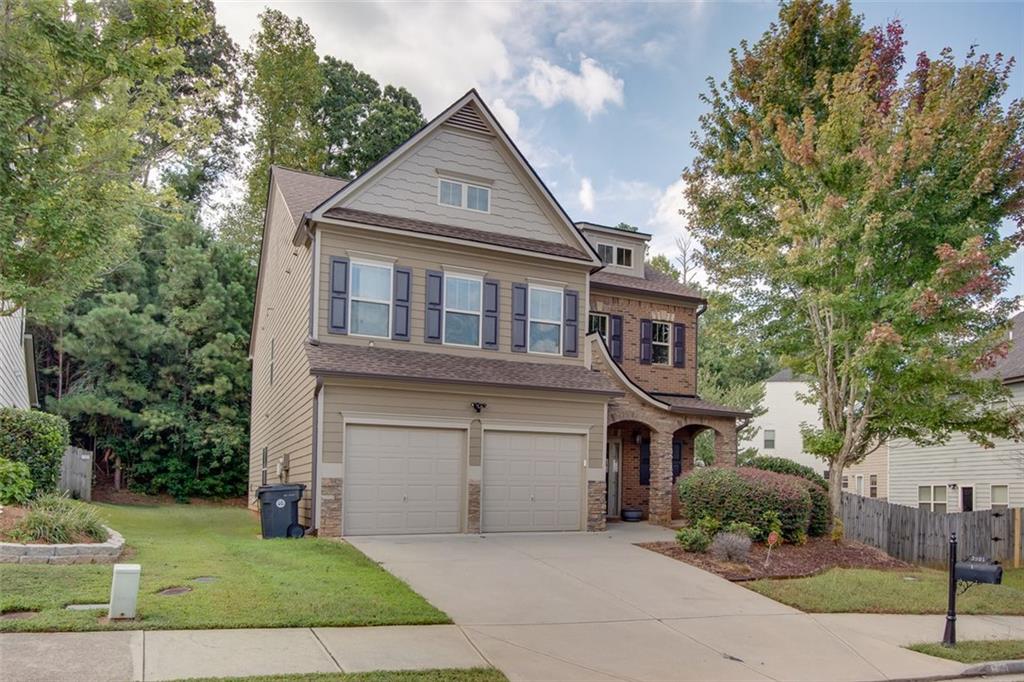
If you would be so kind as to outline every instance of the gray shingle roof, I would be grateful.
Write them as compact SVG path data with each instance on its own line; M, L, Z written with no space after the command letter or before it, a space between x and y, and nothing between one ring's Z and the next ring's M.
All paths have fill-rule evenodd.
M583 251L567 244L532 239L510 234L502 234L426 221L394 216L348 208L332 208L324 213L325 217L356 222L383 227L417 233L449 237L464 240L571 258L586 261L591 260Z
M751 414L734 408L717 404L695 397L674 396L652 393L653 398L669 404L674 412L691 413L718 416L727 416L743 418L752 416Z
M347 182L343 179L298 171L279 166L274 166L273 173L296 227L303 215L317 206L345 186Z
M591 286L598 288L610 288L679 297L700 301L706 300L698 289L681 283L670 276L660 272L645 263L645 278L640 278L601 270L591 276Z
M521 388L555 390L612 395L621 395L622 391L604 374L577 364L542 363L473 356L456 355L438 352L372 347L347 343L322 343L318 345L307 344L306 348L311 374L356 377L380 378L445 383L458 383Z
M994 366L977 372L975 376L982 378L1000 378L1007 383L1014 383L1024 380L1024 311L1014 316L1011 320L1011 346L1006 356L998 361Z

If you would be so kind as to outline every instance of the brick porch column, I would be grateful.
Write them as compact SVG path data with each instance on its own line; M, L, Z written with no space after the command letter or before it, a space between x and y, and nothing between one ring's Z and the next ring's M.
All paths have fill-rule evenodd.
M659 431L651 433L650 462L649 514L649 522L660 525L667 525L671 522L672 514L672 497L674 493L672 482L672 432Z
M714 440L715 466L735 466L737 458L737 440L735 422L731 424L720 426L718 431L714 432Z

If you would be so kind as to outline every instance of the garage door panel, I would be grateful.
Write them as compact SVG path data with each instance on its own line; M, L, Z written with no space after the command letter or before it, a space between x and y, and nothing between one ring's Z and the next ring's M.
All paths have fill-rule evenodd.
M343 532L348 535L458 532L461 528L465 430L375 425L349 425L346 430L345 469L343 503Z

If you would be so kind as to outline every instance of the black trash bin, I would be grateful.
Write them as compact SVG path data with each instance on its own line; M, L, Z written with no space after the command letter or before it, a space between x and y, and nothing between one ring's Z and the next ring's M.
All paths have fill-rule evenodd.
M298 503L302 496L305 488L305 484L275 484L262 486L257 491L257 495L260 502L260 511L262 534L263 539L288 537L297 538L303 537L304 529L298 522Z

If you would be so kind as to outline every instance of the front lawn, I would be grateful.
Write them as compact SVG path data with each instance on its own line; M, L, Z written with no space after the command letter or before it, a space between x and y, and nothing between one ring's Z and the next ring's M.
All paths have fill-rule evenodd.
M893 570L851 569L836 568L812 577L783 580L759 580L742 584L746 587L775 600L807 612L830 613L855 612L866 613L945 614L947 598L947 576L945 572L931 569ZM1003 585L975 585L957 599L958 613L969 614L1024 615L1024 569L1004 569Z
M340 626L449 623L448 617L350 545L312 538L297 540L261 540L257 518L244 508L207 505L172 505L132 506L96 505L106 522L125 536L130 553L120 561L142 564L138 621L103 623L97 618L106 612L66 611L66 604L103 603L109 601L111 565L0 565L0 612L39 611L26 619L0 619L0 631L66 631L112 629L171 629ZM170 587L189 587L192 591L171 597L156 594ZM193 580L198 577L212 578L208 583Z
M232 678L197 678L178 682L507 682L506 676L494 668L475 668L471 669L442 669L415 671L387 671L356 673L320 673Z
M977 663L991 661L1020 660L1024 659L1024 640L977 640L959 642L953 647L946 647L938 643L925 643L912 645L907 648L921 653L964 663Z

